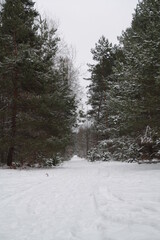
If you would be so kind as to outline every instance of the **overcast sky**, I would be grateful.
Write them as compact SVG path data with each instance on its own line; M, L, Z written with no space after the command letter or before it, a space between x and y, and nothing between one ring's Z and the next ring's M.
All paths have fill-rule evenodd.
M132 19L132 15L137 4L139 0L35 0L38 11L45 14L58 23L59 27L58 27L60 35L64 38L68 45L72 45L76 49L76 53L77 65L81 65L83 66L81 70L83 72L87 69L86 66L87 63L91 63L92 59L92 55L90 52L91 48L94 48L95 44L103 34L110 42L115 43L117 42L117 36L120 36L122 31L129 27Z

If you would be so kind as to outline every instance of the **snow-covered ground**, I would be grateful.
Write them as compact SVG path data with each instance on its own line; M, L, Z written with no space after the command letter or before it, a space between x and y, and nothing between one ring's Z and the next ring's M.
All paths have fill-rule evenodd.
M67 162L60 167L50 170L0 170L0 240L160 240L160 165L143 165L111 162L107 163L102 162L90 163L75 156L71 161Z

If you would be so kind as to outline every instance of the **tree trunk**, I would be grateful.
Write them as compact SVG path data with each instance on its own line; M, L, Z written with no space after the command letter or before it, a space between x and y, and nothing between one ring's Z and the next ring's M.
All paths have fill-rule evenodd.
M15 73L13 81L13 94L12 111L12 115L11 132L11 144L9 148L7 159L7 164L8 166L12 166L13 159L15 148L15 144L16 128L16 122L17 110L17 106L18 90L18 71L15 67ZM17 47L16 38L16 34L14 34L14 52L16 59L17 57Z
M15 144L16 128L16 124L17 108L17 99L18 95L17 88L17 74L16 72L16 76L14 84L14 91L13 100L12 113L12 117L11 134L11 145L8 152L7 163L8 166L12 166L13 158L15 148Z
M8 166L12 166L13 160L14 151L14 147L10 147L8 153L7 160L7 164Z

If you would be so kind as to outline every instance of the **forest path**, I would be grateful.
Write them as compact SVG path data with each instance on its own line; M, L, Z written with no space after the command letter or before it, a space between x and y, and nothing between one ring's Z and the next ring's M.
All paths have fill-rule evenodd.
M54 169L32 170L0 170L0 239L5 240L152 240L160 240L160 165L143 165L109 162L102 162L90 163L75 156L71 161L65 163L61 166Z

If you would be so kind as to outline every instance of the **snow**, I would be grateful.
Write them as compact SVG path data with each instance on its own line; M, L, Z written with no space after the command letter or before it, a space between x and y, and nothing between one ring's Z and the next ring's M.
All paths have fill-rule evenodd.
M33 170L12 170L0 169L0 239L3 240L152 240L160 240L160 164L148 165L143 165L113 162L99 162L91 163L79 158L75 156L71 161L67 162L60 166L53 169Z

